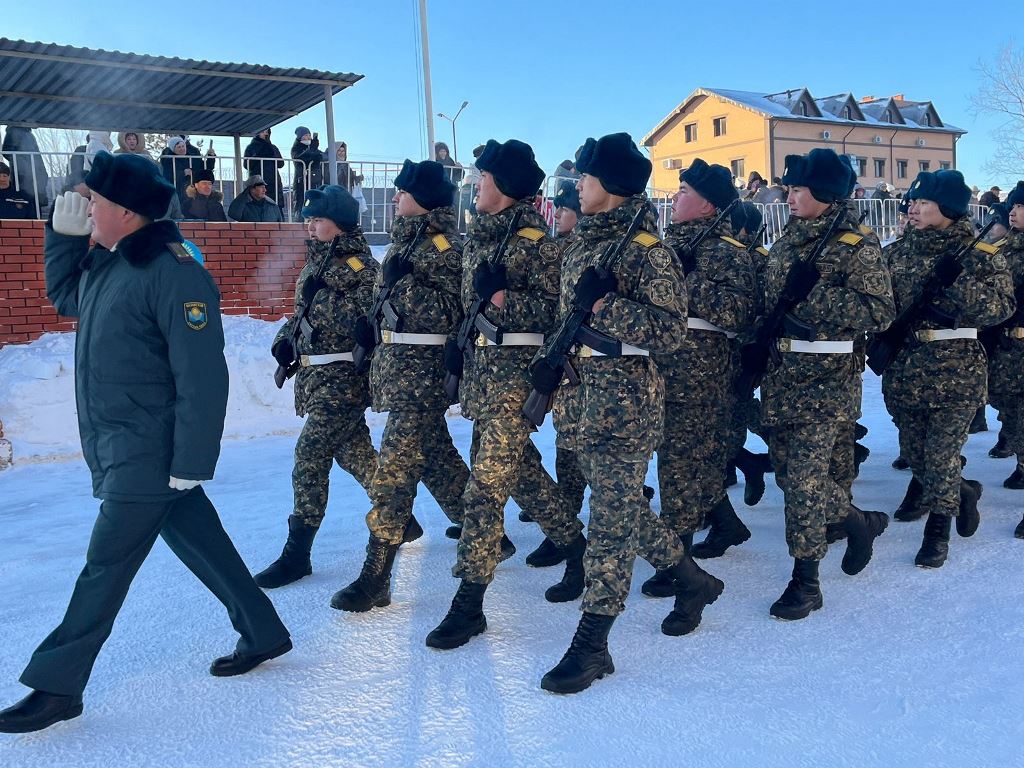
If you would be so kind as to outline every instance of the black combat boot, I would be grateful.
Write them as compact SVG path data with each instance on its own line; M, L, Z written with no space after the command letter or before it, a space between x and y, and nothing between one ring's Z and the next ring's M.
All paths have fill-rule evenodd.
M737 467L744 475L745 480L744 491L744 503L748 506L756 506L762 498L766 488L764 477L765 473L771 471L770 460L766 454L755 454L745 448L741 448L734 459Z
M925 515L927 511L921 507L920 502L923 491L923 486L916 477L912 477L908 484L908 487L904 498L892 517L899 522L907 522L919 519Z
M980 481L961 479L960 488L960 503L955 525L958 536L965 538L973 536L980 524L980 514L978 510L978 503L982 495L983 488Z
M462 525L458 524L454 524L447 527L445 531L445 537L452 539L457 540L461 537L462 529L463 531Z
M514 544L505 533L503 535L500 544L500 557L499 562L503 562L513 556L517 550Z
M565 559L565 553L546 536L539 546L524 559L528 566L539 568L550 567L556 565Z
M729 547L741 544L750 538L751 534L749 530L737 516L729 498L726 496L710 511L709 516L711 523L709 532L705 540L693 546L692 551L692 556L699 559L705 559L719 557L723 555Z
M730 461L726 468L724 480L724 484L725 488L729 488L738 484L737 467L734 461Z
M366 550L366 557L360 574L354 582L334 594L331 600L331 608L352 612L364 612L376 607L385 607L391 603L390 582L393 563L400 544L393 545L375 537L371 533Z
M673 609L663 621L661 627L663 633L670 636L680 636L688 634L695 630L700 623L703 609L716 601L724 589L723 582L700 568L689 554L685 554L680 562L672 569L675 576L675 601Z
M985 406L980 406L976 412L969 426L968 434L974 434L988 431Z
M518 515L519 522L529 523L534 522L532 515L528 512L524 510L521 510Z
M426 646L438 649L454 649L467 643L470 639L486 630L486 619L482 610L482 603L487 584L475 583L462 580L447 614L438 626L427 635Z
M281 556L264 570L254 576L254 580L259 587L266 589L278 588L296 581L312 573L310 554L312 544L318 528L310 525L294 514L288 517L289 532Z
M52 694L34 689L30 694L11 707L0 711L0 733L24 733L42 730L58 722L75 718L82 714L83 708L81 697Z
M858 442L854 445L854 476L855 478L859 476L860 467L870 454L870 449L866 446Z
M654 575L645 581L641 588L642 593L650 597L662 598L676 595L676 570L673 566L666 569L657 569ZM693 533L688 533L680 537L686 553L690 553L693 548Z
M1017 490L1024 490L1024 468L1020 465L1018 465L1013 473L1008 478L1004 480L1003 485L1005 488Z
M846 538L847 534L845 522L840 522L836 523L830 523L826 525L826 542L830 545Z
M418 539L423 536L423 529L414 516L410 515L410 518L404 529L402 543L409 543Z
M818 561L807 559L795 559L792 577L786 589L777 601L770 607L770 614L778 619L795 620L806 618L812 611L819 609L824 605L818 577Z
M1017 526L1014 533L1015 537L1019 539L1024 539L1024 517L1022 520Z
M880 512L864 511L852 506L843 524L848 539L847 548L842 561L842 570L849 575L855 575L862 571L870 561L872 554L873 541L885 531L889 521L888 516Z
M614 672L614 666L607 645L607 636L616 617L583 612L581 618L569 648L559 663L542 678L541 687L553 693L566 694L576 693L589 688L592 682Z
M999 459L1006 458L1013 456L1014 452L1008 448L1006 436L1003 430L1001 430L998 435L996 444L989 450L988 454L990 457Z
M584 590L584 575L583 558L587 545L587 541L583 534L579 534L571 543L561 550L566 564L563 576L560 582L552 586L545 591L545 600L554 603L558 603L574 601L581 596Z
M903 471L909 469L910 467L909 461L901 455L892 462L891 466L895 469Z
M951 525L951 517L933 512L929 514L925 525L923 539L921 547L915 558L915 563L918 567L931 568L940 568L947 560Z

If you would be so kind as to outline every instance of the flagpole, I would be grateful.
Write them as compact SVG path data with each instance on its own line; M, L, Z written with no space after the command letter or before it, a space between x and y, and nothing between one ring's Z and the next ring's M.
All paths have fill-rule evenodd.
M435 160L434 116L432 106L432 98L429 59L429 51L426 0L419 0L420 27L423 67L425 109L428 145L427 150L427 157Z

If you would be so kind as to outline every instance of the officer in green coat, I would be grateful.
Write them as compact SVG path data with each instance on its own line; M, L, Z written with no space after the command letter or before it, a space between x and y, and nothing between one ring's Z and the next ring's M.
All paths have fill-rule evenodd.
M175 192L153 163L136 155L99 153L85 179L93 201L70 191L56 201L52 223L45 228L45 270L48 295L60 315L79 318L76 345L76 397L83 455L92 473L94 495L102 502L81 573L62 622L37 648L20 680L34 691L16 705L0 713L0 732L32 732L82 714L82 694L96 658L109 633L135 575L158 536L224 605L240 639L233 654L215 660L209 672L216 676L238 675L291 649L289 634L265 594L257 587L199 483L214 477L226 409L228 382L218 291L208 272L189 254L173 221L159 221ZM90 232L97 245L89 249Z

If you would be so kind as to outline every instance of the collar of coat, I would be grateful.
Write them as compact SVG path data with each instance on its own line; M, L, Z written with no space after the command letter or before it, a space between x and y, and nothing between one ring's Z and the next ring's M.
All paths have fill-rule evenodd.
M141 266L153 260L165 250L168 243L182 243L183 239L176 224L170 220L162 220L151 223L123 238L117 243L114 250L130 264L134 266Z

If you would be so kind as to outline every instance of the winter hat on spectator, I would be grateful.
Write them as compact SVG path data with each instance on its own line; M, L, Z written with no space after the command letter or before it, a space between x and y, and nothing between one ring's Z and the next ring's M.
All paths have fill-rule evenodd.
M325 218L334 222L340 229L349 231L355 228L359 221L359 204L346 189L337 185L328 185L318 190L310 190L305 193L303 206L301 212L303 217L310 218Z
M428 160L416 163L407 158L394 183L397 189L409 193L420 206L428 210L452 205L456 186L446 177L445 168L439 162Z
M565 207L574 211L579 215L582 215L581 206L578 192L576 188L575 182L563 182L559 187L554 197L553 202L555 208Z
M193 180L193 183L204 181L215 182L215 177L213 171L204 169L195 173Z
M0 174L4 174L9 175L11 174L11 170L9 165L4 161L0 160Z
M1014 189L1010 191L1004 203L1008 211L1015 205L1024 205L1024 180L1018 182Z
M301 139L305 134L311 134L310 129L304 126L300 126L295 129L295 134L297 139Z
M599 139L588 138L578 152L575 165L579 172L598 178L606 191L613 195L628 197L643 192L652 171L651 161L642 155L628 133L621 132L604 136Z
M948 219L956 219L966 214L972 191L966 184L961 171L951 170L941 170L936 172L920 172L908 191L909 199L914 200L924 199L933 201L938 205L940 213Z
M179 136L174 136L167 141L167 147L173 152L178 144L185 145L186 143L185 139L184 139Z
M737 189L733 184L730 170L721 165L715 164L710 165L698 157L690 166L679 173L679 182L684 182L692 188L702 197L713 205L719 210L723 210L738 197Z
M785 161L785 171L781 181L786 185L807 187L815 199L822 203L830 203L848 197L856 180L850 165L831 149L815 148L806 155L787 155Z
M753 203L748 201L744 201L732 209L730 217L731 227L734 233L738 233L743 229L748 235L753 236L761 226L763 220L763 216L759 208Z
M83 180L90 190L111 201L148 219L156 220L164 217L175 191L174 186L164 179L158 166L153 162L139 155L127 153L116 155L101 150L94 158L91 168Z
M265 186L266 188L267 184L260 174L254 174L247 178L244 184L244 188L247 190L255 186Z
M476 163L478 170L491 173L498 188L504 195L518 200L535 195L544 177L544 172L536 162L532 146L515 139L510 139L503 144L491 139L486 144Z

